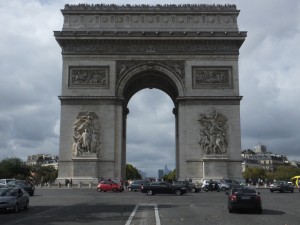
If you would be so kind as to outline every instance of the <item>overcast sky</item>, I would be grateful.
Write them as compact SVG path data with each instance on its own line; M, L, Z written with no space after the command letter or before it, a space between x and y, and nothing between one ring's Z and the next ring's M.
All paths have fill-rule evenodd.
M62 30L63 18L60 10L64 8L64 4L90 3L121 4L201 4L205 3L216 4L236 4L240 12L238 23L240 31L248 31L248 36L240 49L239 68L240 83L241 108L242 149L252 148L259 143L266 145L268 151L278 154L285 154L290 159L300 160L300 60L299 56L300 48L300 0L253 0L187 1L183 0L163 1L118 1L28 0L0 0L0 74L1 78L0 87L0 160L9 157L18 157L26 160L28 155L41 153L59 155L59 146L60 102L57 96L61 95L61 77L62 63L61 50L53 35L53 30ZM147 172L149 176L157 176L157 170L162 168L167 164L170 170L175 168L175 146L173 105L171 99L163 92L153 89L146 89L135 94L129 103L127 153L127 162Z

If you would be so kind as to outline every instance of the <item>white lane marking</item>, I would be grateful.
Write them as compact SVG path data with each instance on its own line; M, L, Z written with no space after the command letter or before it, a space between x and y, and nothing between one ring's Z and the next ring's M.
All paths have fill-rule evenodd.
M139 206L153 206L154 208L155 213L155 217L156 225L161 225L160 220L159 214L158 211L158 205L156 204L149 204L145 203L143 204L137 204L131 214L125 225L130 225L132 221Z
M155 211L156 225L161 225L160 220L159 214L158 211L158 207L156 203L154 207Z
M137 210L139 205L137 204L134 209L130 216L125 225L130 225L135 214Z

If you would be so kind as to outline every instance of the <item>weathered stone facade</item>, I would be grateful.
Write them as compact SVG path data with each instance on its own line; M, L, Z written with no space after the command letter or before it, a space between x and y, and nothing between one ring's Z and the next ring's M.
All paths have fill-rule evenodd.
M126 131L127 105L131 97L138 91L145 88L157 88L168 94L174 102L174 112L176 120L176 166L178 178L192 178L199 180L204 178L241 177L241 169L240 105L238 63L239 50L246 37L246 32L239 31L237 21L239 12L234 5L122 5L124 6L98 4L92 5L81 4L77 5L66 5L62 11L64 22L62 30L54 32L55 37L62 49L63 63L61 103L61 123L59 175L58 180L63 180L72 177L74 181L96 181L101 177L124 178L126 161Z

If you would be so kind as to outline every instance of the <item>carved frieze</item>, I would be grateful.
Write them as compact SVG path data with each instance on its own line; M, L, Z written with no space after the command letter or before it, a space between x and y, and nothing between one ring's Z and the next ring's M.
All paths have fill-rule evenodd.
M231 88L233 87L232 82L232 68L230 67L193 67L192 70L193 88Z
M239 41L170 41L143 41L125 40L121 41L99 40L61 40L62 54L99 54L103 55L112 54L124 55L128 54L139 55L169 55L167 54L186 55L201 54L203 55L208 54L239 55L239 49L240 45Z
M184 81L185 73L184 61L172 60L174 61L161 61L155 60L157 61L117 61L116 66L117 81L123 76L125 75L136 68L146 66L150 69L160 68L164 68L176 75L183 81Z
M70 67L69 70L69 87L72 88L89 88L93 87L98 88L108 88L109 86L109 67L107 66L104 66L100 67Z
M227 122L227 118L222 114L215 111L214 112L206 114L200 114L200 118L198 121L200 125L200 139L199 143L201 151L202 151L203 155L215 156L221 155L225 155L227 152L228 144L227 137L228 127Z
M73 128L73 137L74 141L73 146L73 156L74 158L79 157L95 157L99 158L100 154L100 131L99 118L95 112L80 112L76 117Z

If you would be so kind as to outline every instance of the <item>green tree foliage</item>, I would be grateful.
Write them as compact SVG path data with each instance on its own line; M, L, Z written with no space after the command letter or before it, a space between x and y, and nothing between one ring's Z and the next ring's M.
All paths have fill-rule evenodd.
M299 175L300 175L300 168L298 168L291 166L279 166L275 172L274 173L274 179L277 180L289 180L293 177Z
M243 172L243 176L245 179L249 178L247 179L254 178L259 178L263 179L266 178L266 173L264 169L260 168L252 167L254 168L250 167L247 167L245 170L244 174Z
M292 166L282 165L283 166L279 166L274 172L266 172L264 169L260 168L246 168L244 174L243 172L243 176L246 180L246 178L258 178L272 180L289 180L293 177L297 175L300 175L300 168L297 168Z
M176 180L176 169L173 170L173 171L168 174L164 175L162 178L167 181L171 182Z
M54 182L58 175L58 170L57 170L52 166L48 166L34 165L30 167L32 168L31 169L32 173L35 184L39 184L52 183Z
M137 168L136 169L133 165L129 164L126 164L126 179L128 180L132 180L141 179L142 177L138 171Z
M14 178L22 180L27 179L30 175L30 169L28 165L20 159L18 158L6 158L0 162L0 178Z

